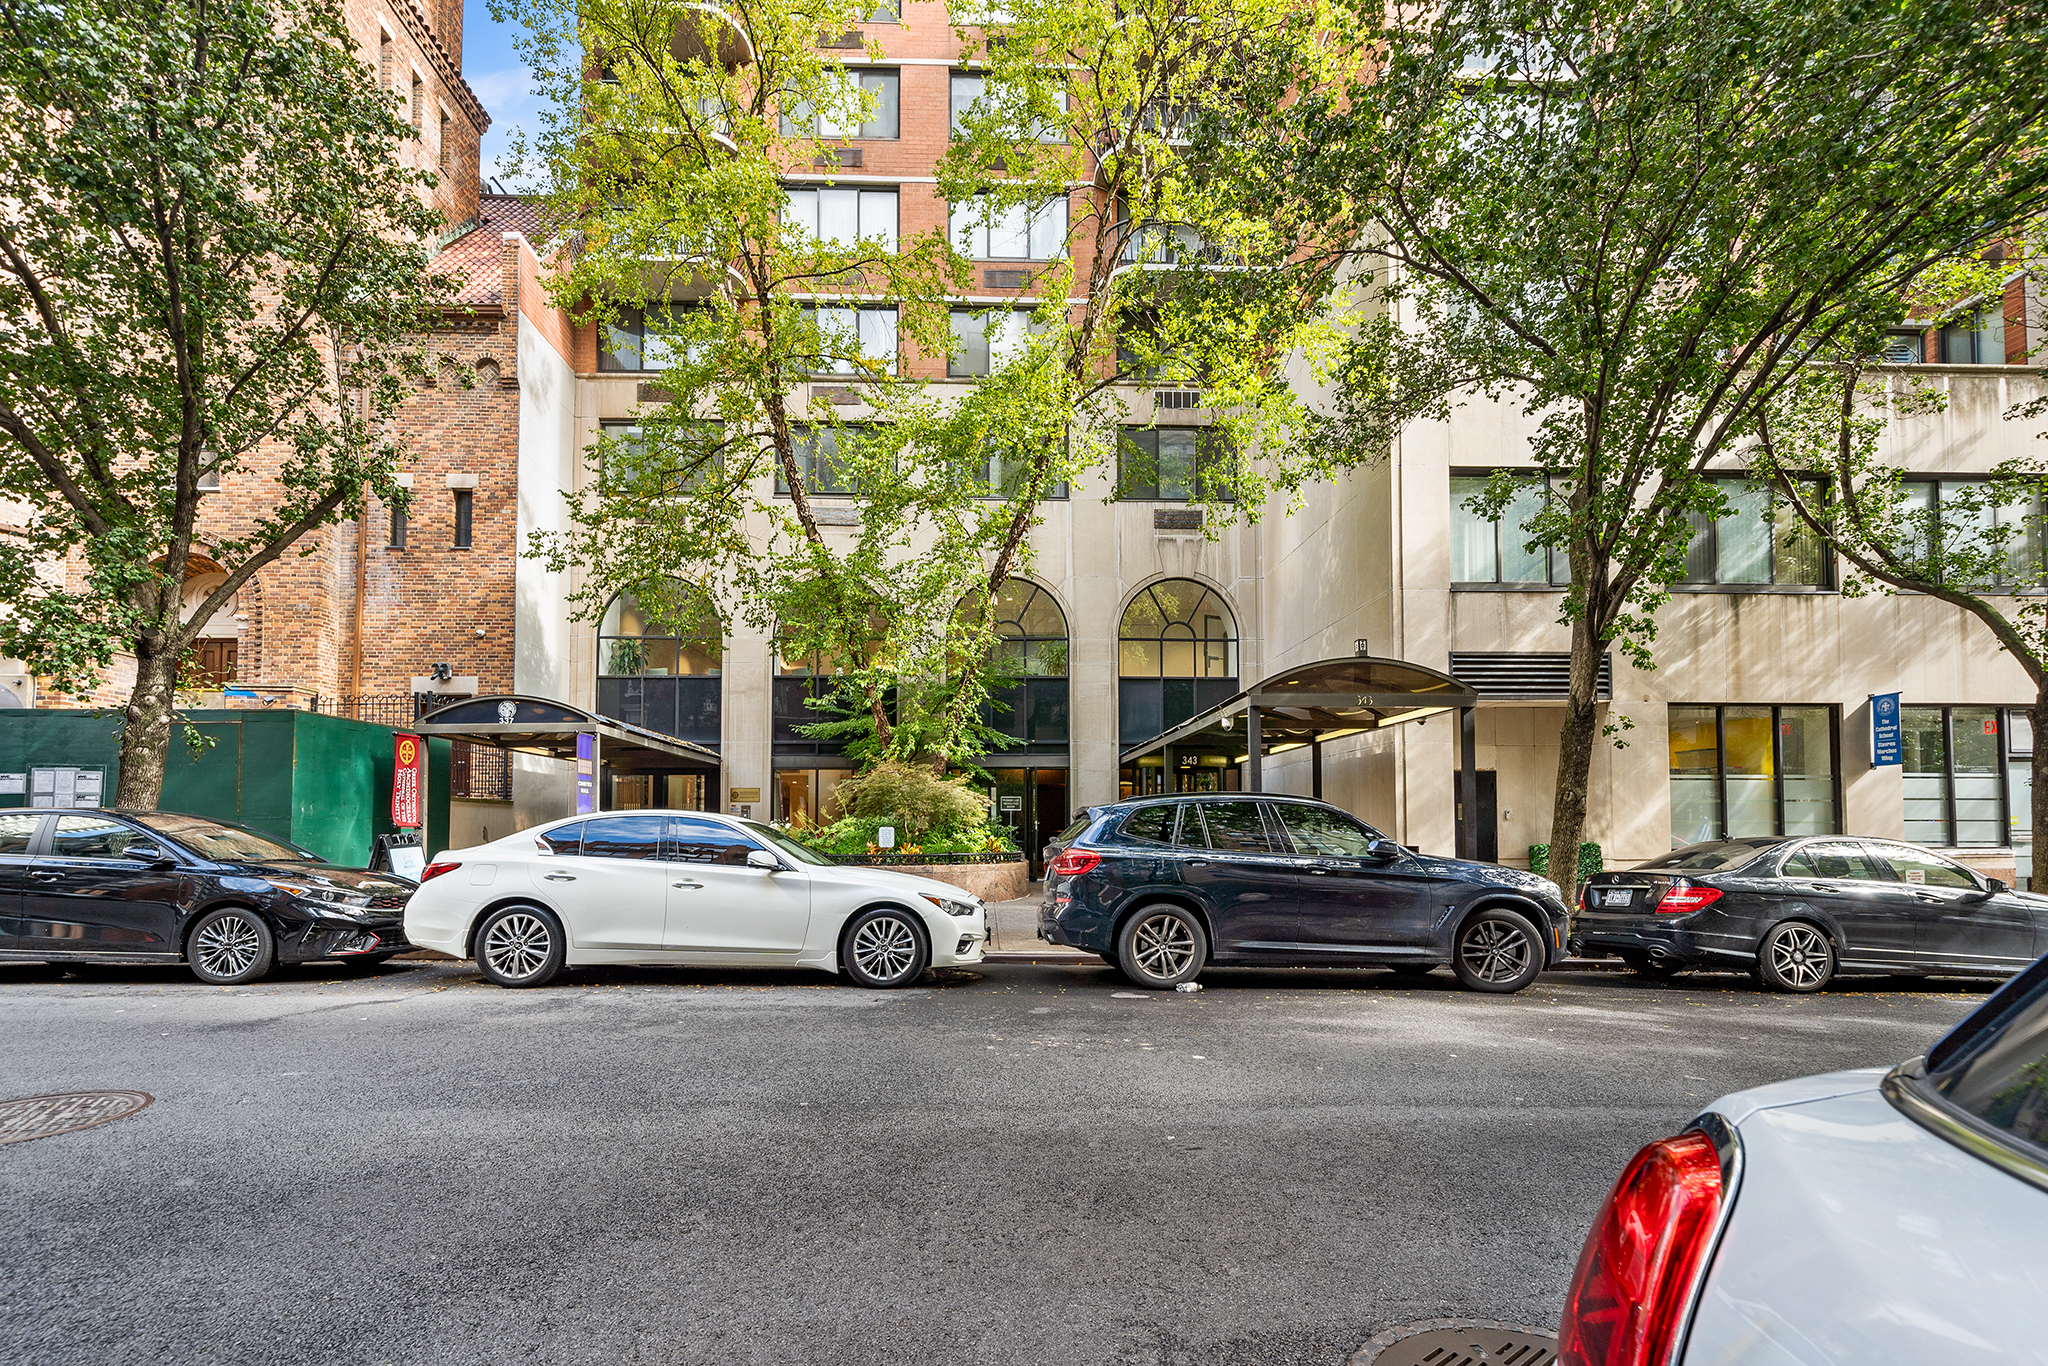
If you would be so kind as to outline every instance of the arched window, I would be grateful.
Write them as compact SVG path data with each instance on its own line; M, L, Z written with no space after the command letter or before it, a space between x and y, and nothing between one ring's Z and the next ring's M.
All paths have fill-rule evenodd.
M1145 741L1227 699L1237 690L1238 646L1234 614L1221 596L1197 581L1178 579L1152 584L1138 594L1124 611L1119 630L1119 737L1124 744Z
M991 689L991 703L983 712L984 724L1024 742L1021 746L988 756L988 763L1003 763L1003 756L1066 754L1069 745L1068 628L1062 608L1049 592L1025 579L1009 578L998 589L993 611L997 656L1006 662L1016 681ZM979 605L980 591L963 598L956 612L964 617Z
M619 593L607 607L598 632L598 710L605 716L715 747L720 739L720 675L722 626L714 607L701 592L687 585L662 583Z

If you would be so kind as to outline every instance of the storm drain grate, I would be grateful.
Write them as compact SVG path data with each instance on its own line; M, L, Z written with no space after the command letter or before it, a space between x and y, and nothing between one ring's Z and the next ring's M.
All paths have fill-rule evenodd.
M1346 1366L1555 1366L1558 1344L1554 1334L1532 1327L1474 1320L1434 1320L1388 1329L1353 1353Z
M152 1103L151 1095L135 1091L95 1091L31 1097L0 1102L0 1145L17 1143L89 1128L131 1116Z

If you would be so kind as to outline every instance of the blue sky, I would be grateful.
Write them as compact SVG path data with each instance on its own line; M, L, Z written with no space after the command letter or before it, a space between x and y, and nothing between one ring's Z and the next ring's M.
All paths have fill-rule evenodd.
M535 131L539 101L533 89L530 75L514 48L515 26L493 21L488 0L464 0L464 76L491 116L492 124L483 137L481 163L486 178L506 179L501 163L512 128L523 125L529 136Z

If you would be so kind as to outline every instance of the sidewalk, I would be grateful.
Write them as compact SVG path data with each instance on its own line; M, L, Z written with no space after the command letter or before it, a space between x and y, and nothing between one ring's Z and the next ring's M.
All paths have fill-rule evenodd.
M984 957L984 962L1005 963L1042 962L1060 964L1101 963L1096 955L1066 946L1047 944L1037 938L1038 911L1043 895L1043 882L1034 882L1025 897L987 905L991 941Z

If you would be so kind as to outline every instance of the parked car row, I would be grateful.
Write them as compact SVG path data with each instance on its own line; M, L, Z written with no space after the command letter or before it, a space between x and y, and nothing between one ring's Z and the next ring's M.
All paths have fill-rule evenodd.
M1650 977L1713 966L1747 969L1776 990L1817 992L1839 973L2012 975L2048 948L2048 898L2014 891L1934 852L1892 841L1841 837L1761 838L1693 845L1632 869L1588 878L1573 917L1553 881L1516 869L1416 853L1326 802L1250 793L1153 797L1088 809L1048 847L1039 937L1099 955L1139 986L1163 990L1191 981L1209 966L1363 967L1419 975L1447 966L1469 990L1519 992L1569 953L1619 958ZM930 967L981 962L990 930L981 900L950 885L886 869L837 865L764 823L698 811L613 812L561 819L473 848L437 855L420 881L332 866L311 852L240 825L168 812L0 811L0 959L184 962L211 984L251 982L282 961L378 962L417 946L474 959L485 976L505 987L541 986L567 967L601 964L810 967L880 988L908 985Z

